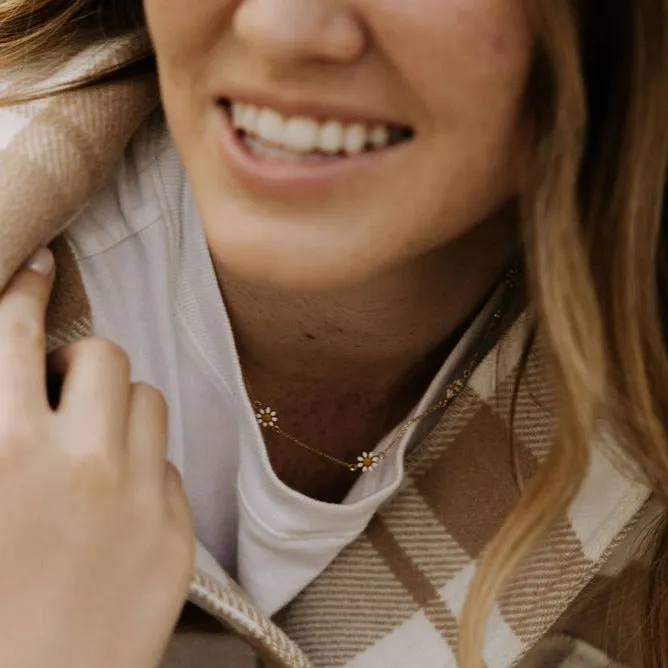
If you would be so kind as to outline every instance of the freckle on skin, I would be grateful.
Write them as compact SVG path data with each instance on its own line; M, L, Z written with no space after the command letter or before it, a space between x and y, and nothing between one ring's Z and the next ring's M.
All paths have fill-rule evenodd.
M497 34L491 41L491 51L497 55L503 54L506 49L506 41L503 35Z
M308 340L315 340L316 338L313 334L309 333L306 333L305 336Z

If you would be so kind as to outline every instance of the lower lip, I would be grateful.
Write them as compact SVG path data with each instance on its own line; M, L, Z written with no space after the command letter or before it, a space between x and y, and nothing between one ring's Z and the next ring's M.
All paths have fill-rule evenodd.
M326 158L321 161L285 162L263 158L252 153L234 129L226 109L220 107L223 157L236 178L244 187L259 194L285 199L325 196L333 188L347 180L357 178L363 170L376 167L379 161L386 159L397 152L405 143L344 158Z

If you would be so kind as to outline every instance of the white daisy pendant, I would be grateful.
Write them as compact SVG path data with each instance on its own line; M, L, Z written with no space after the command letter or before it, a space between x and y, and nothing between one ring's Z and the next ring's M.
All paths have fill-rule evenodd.
M363 452L357 459L357 468L362 470L363 473L369 472L374 470L380 460L378 456L367 452Z
M256 418L259 425L264 428L272 427L276 427L278 422L278 418L276 412L267 406L267 407L259 409L259 410L256 414Z

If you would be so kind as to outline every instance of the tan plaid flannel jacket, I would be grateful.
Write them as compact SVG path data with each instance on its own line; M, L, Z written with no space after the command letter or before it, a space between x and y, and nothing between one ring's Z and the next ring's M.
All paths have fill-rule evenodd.
M547 453L554 425L554 396L537 354L532 356L519 390L514 421L509 420L513 386L527 328L525 316L519 318L477 368L466 390L444 414L439 424L407 461L405 482L392 501L380 510L363 533L275 620L266 619L199 545L188 610L164 659L168 668L247 668L258 665L303 668L447 668L457 666L458 622L469 583L476 570L479 557L519 497L508 451L511 429L523 474L530 477ZM484 663L491 668L640 666L633 637L643 619L642 576L647 556L637 547L647 528L663 511L643 484L621 475L605 454L613 445L602 440L593 444L589 476L573 504L518 573L492 612L483 647ZM130 136L159 102L155 82L143 80L96 88L0 110L0 288L40 244L52 243L60 268L48 320L51 349L91 333L90 311L74 258L59 233L105 178L108 169L120 157ZM59 81L114 59L132 46L117 43L91 50L54 77Z

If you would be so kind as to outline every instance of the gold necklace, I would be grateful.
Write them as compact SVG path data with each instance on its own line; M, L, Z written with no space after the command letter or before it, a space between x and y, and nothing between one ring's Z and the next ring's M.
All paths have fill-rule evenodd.
M385 459L392 448L399 443L411 427L424 419L449 406L465 387L480 359L481 351L485 349L489 339L499 326L508 307L510 293L518 284L518 278L521 272L518 267L513 267L504 276L505 293L502 299L502 305L493 313L486 331L477 350L458 378L449 384L440 400L421 413L408 419L400 424L391 442L380 452L363 451L357 458L356 462L348 462L320 450L304 442L281 428L277 412L268 405L256 399L251 386L242 369L242 374L250 400L256 412L255 416L258 423L262 428L273 430L277 434L321 458L346 468L350 471L366 473L374 470L381 461Z

